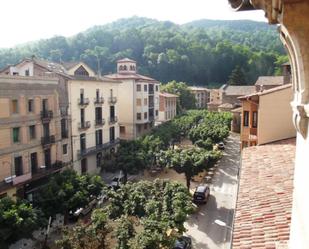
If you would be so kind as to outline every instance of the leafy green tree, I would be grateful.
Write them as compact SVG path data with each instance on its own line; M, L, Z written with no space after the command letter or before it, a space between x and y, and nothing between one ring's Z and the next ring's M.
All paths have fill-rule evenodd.
M179 96L177 108L177 112L179 113L183 111L183 110L194 109L196 105L195 104L196 101L194 96L189 89L187 84L183 82L181 82L171 81L166 84L161 86L161 91L170 93L175 94Z
M243 72L243 71L239 65L237 65L229 77L229 79L228 84L233 85L247 85L244 73Z
M120 249L130 249L130 240L135 237L134 221L132 219L125 215L123 215L117 220L118 224L117 228L116 229L117 247L115 248Z
M103 182L99 176L79 175L73 170L66 170L61 173L56 175L50 179L48 183L40 190L37 198L36 198L34 203L41 208L46 216L53 216L58 213L65 214L65 221L67 220L68 216L70 210L75 210L88 204L91 199L99 195L103 187Z
M77 225L72 228L65 228L63 231L63 235L61 239L56 242L58 246L63 249L107 249L107 235L111 232L111 228L108 223L108 219L107 215L104 210L100 209L96 209L92 214L91 219L91 224L89 225L85 224L81 224Z
M15 241L22 238L28 238L32 236L32 232L37 229L46 225L46 220L40 210L32 207L32 205L24 201L18 201L16 202L7 197L0 200L0 244L1 248L6 246Z

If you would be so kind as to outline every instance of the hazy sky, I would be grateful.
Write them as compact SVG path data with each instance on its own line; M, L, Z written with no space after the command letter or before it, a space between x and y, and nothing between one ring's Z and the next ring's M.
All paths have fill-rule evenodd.
M233 12L230 8L227 0L121 0L88 0L86 1L76 0L9 0L1 2L1 12L0 16L1 30L0 47L9 47L29 41L37 40L41 38L48 38L57 35L71 36L94 25L100 25L114 21L120 18L136 16L147 17L162 20L169 20L174 22L180 24L199 19L222 19L226 20L239 19L248 19L262 21L266 21L262 11L252 11L240 13Z

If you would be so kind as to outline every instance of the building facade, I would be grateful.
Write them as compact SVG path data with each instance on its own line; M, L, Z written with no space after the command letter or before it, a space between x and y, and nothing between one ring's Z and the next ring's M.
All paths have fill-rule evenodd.
M202 87L191 86L190 88L189 86L190 91L194 94L196 101L196 108L202 109L203 108L207 108L207 103L210 102L210 90L206 88Z
M0 197L6 196L26 198L31 201L36 190L42 183L46 182L46 178L58 171L64 166L70 163L71 159L70 143L63 143L61 131L61 117L59 108L57 87L59 79L55 78L38 77L36 76L0 75L0 163L1 167L0 176Z
M158 122L162 122L161 123L168 121L172 119L176 116L177 112L177 101L178 95L162 92L159 95L160 99L159 100L159 115Z
M138 74L136 62L130 59L126 58L117 61L117 73L115 74L106 75L107 78L116 80L120 80L123 84L119 84L118 94L119 98L119 108L118 112L120 129L120 138L127 140L134 139L149 132L154 125L155 121L157 121L159 116L159 82L149 77Z
M240 134L242 148L250 146L259 145L297 136L292 121L292 111L289 107L289 104L292 99L292 90L291 83L287 85L282 86L245 96L239 98L242 102L242 107L241 136Z
M73 78L68 81L69 101L69 112L72 118L72 136L73 158L73 166L76 171L80 173L98 173L104 165L104 159L114 153L119 143L118 108L119 110L118 87L122 82L102 77L97 77L93 71L84 63L80 63L73 66L67 73Z

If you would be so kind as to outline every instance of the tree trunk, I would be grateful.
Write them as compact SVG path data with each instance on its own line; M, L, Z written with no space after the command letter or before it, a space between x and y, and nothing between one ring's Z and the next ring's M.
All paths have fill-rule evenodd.
M126 169L122 169L123 174L124 178L124 184L126 184L128 179L128 173Z
M186 175L186 184L189 191L190 189L191 176L190 175Z

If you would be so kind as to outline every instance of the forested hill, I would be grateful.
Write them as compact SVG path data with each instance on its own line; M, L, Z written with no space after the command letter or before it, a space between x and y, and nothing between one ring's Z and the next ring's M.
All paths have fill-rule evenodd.
M139 72L155 78L165 83L172 80L181 81L196 85L208 85L214 83L226 83L233 69L238 65L244 71L247 82L253 83L259 75L271 75L275 73L275 68L287 60L275 27L271 27L264 23L249 21L223 21L201 20L182 25L177 25L169 21L164 22L146 18L134 17L126 19L121 19L115 22L101 26L96 26L69 38L58 36L22 45L9 49L0 49L0 67L15 63L24 57L33 55L58 62L63 61L70 61L83 60L91 66L97 69L97 57L101 62L101 68L102 74L114 72L116 60L123 57L129 57L137 61Z

